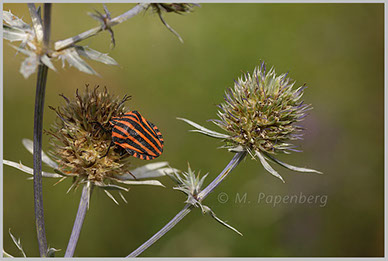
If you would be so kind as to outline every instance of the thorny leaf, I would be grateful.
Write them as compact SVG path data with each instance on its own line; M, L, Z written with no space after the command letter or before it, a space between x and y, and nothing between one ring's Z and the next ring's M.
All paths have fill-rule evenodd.
M20 41L24 42L27 41L29 35L25 31L21 29L16 27L12 27L5 25L3 25L3 38L12 42L15 41Z
M89 59L109 65L118 65L118 63L112 58L106 54L101 53L88 47L80 46L75 46L75 49L79 55L83 56Z
M55 257L55 252L61 251L61 249L49 248L48 247L47 254L46 253L47 257Z
M281 161L269 154L265 152L263 152L264 155L272 161L290 170L300 172L309 172L311 173L324 174L321 172L313 169L298 167L285 163Z
M3 159L3 164L13 167L22 171L25 173L32 175L33 175L33 169L23 165L21 162L19 163ZM42 175L43 177L58 178L62 178L63 176L59 174L42 171Z
M42 150L42 162L43 162L49 166L55 169L58 168L58 164L49 158L46 153ZM32 154L33 154L33 141L29 139L24 138L23 140L22 138L22 142L25 148Z
M230 137L229 135L222 134L208 129L190 120L183 118L179 118L179 117L176 119L181 120L198 129L196 130L190 130L193 132L198 132L207 135L211 137L222 139L226 139Z
M106 190L122 190L127 192L130 190L127 188L112 184L101 184L97 186L99 187Z
M243 234L233 227L220 219L216 216L216 215L208 206L202 205L203 213L205 214L207 213L212 217L218 222L228 228L235 232L241 236L243 236Z
M285 183L285 182L281 176L277 171L273 169L265 159L261 152L260 151L256 151L255 154L259 159L264 168L270 173L276 177L280 179Z
M40 63L39 61L39 57L35 54L33 53L32 55L27 57L22 63L20 68L20 72L26 79L32 74L36 71L37 68Z
M15 257L11 255L4 250L3 251L3 257L13 258Z
M114 175L115 178L121 180L132 180L139 179L154 178L164 176L169 173L173 172L174 169L166 166L168 166L168 162L157 162L155 163L150 163L132 170L131 169L131 174L127 173L125 173L121 175Z
M88 65L79 55L75 48L74 47L63 50L59 56L60 59L62 59L63 65L64 68L64 62L65 60L70 64L68 65L73 66L79 70L86 73L90 74L94 74L99 76L99 74L93 70L93 68Z
M115 181L125 184L132 185L152 185L165 187L162 183L156 180L145 180L141 181L131 180L123 180L115 179Z
M14 15L9 11L3 11L3 21L12 27L18 28L24 30L32 29L31 28L31 27L21 19Z
M44 33L43 30L43 26L41 18L37 12L36 7L35 9L35 4L31 3L27 5L28 6L32 22L36 37L38 42L43 42L43 37Z
M26 256L26 255L22 247L21 243L20 238L16 239L16 237L11 233L11 229L9 229L9 234L11 237L14 243L21 252L25 258Z
M39 57L37 54L29 50L22 48L16 47L12 45L11 46L19 52L20 52L28 56L22 63L20 70L20 71L26 79L27 78L33 73L37 70L36 69L41 62L51 69L55 71L57 71L56 70L50 59L47 55L43 55Z
M40 57L41 62L47 66L49 68L54 71L56 71L56 70L49 57L45 54L44 55Z
M113 202L117 204L118 205L120 204L118 202L111 193L104 189L103 191L104 191L109 198L113 200Z

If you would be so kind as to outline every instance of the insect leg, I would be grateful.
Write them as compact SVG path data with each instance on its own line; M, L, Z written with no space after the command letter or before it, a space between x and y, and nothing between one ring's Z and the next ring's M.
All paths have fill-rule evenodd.
M106 153L105 152L104 156L100 157L100 159L105 157L106 155L107 157L107 153L108 154L110 149L114 144L114 143L112 140L111 142Z

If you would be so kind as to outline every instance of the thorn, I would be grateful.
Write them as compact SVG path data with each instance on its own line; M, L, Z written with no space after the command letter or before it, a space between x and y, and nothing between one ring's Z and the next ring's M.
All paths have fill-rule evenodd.
M184 42L181 36L169 25L167 23L163 18L161 12L159 11L158 13L159 17L162 22L167 28L169 30L179 39L182 44L184 43Z

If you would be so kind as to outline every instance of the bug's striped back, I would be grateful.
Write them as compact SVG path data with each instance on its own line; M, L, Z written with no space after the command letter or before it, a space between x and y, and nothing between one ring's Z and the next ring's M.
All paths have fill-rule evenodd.
M132 156L145 160L150 160L159 156L163 151L163 138L161 133L155 125L148 121L137 111L126 112L122 117L113 117L109 124L113 124L112 137L113 142L126 150Z

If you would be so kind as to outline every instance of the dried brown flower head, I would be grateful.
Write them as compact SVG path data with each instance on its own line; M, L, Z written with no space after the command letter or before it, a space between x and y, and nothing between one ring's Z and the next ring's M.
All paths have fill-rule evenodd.
M101 89L97 87L93 89L89 89L87 84L85 91L82 95L77 91L74 99L69 99L63 95L65 103L56 109L51 107L56 113L58 117L52 127L48 132L51 136L51 142L52 148L49 153L53 156L58 164L58 168L62 173L75 174L82 180L86 179L95 183L103 183L106 178L111 178L117 175L129 172L129 166L128 161L129 155L118 146L111 150L106 157L100 157L106 153L111 141L111 137L109 120L113 117L121 116L125 111L124 104L131 96L124 96L124 98L120 99L109 94L106 88Z

